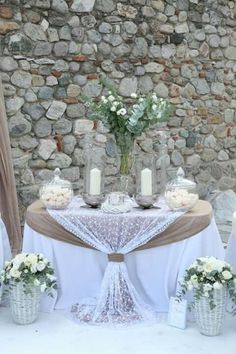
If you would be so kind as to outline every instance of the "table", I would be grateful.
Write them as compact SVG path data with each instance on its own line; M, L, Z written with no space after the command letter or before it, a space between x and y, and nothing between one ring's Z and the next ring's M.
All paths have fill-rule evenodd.
M185 240L174 243L168 245L135 252L125 255L125 261L131 281L141 298L158 312L168 312L169 297L175 295L178 286L178 282L182 277L186 268L198 257L203 256L214 256L224 260L224 249L213 217L209 226L199 233ZM44 254L52 263L55 268L59 283L57 298L51 299L45 299L43 306L45 310L60 309L65 309L84 298L89 298L93 299L98 296L104 273L108 263L107 256L101 252L76 246L50 238L35 231L26 224L24 232L23 249L24 252L39 252Z
M10 260L11 258L11 252L9 240L7 232L4 224L0 215L0 270L2 270L4 266L5 261Z
M226 252L225 260L233 266L233 269L236 274L236 212L234 212L232 220L232 230L229 239L227 247Z

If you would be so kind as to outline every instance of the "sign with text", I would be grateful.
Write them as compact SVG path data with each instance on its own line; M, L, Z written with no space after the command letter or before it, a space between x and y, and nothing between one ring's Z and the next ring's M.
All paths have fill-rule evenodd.
M185 329L186 327L187 304L187 300L181 299L183 300L179 300L179 299L175 297L171 297L170 299L168 317L168 324L175 327L182 329Z

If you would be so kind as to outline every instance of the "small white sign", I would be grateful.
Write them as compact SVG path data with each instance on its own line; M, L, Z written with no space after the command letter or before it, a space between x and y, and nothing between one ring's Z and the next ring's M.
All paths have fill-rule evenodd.
M186 327L187 304L187 300L181 299L183 300L180 300L176 297L171 297L170 299L168 317L168 324L175 327L182 329L185 329Z

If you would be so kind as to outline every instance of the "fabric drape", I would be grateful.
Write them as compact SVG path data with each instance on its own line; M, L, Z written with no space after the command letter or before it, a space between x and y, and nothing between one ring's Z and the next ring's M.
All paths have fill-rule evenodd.
M212 217L212 208L209 202L205 201L199 200L195 207L189 212L185 214L172 224L164 231L155 237L155 236L145 244L135 249L136 250L141 250L165 245L183 240L200 232L210 224ZM73 244L74 245L87 248L94 248L65 229L50 216L40 201L36 201L28 207L26 215L26 223L33 229L39 233L55 239L61 241Z
M8 128L7 117L5 107L2 83L0 78L0 211L7 230L13 254L15 254L20 251L21 247L21 242L22 238L18 205L14 173L13 169L11 153L11 149L9 133Z

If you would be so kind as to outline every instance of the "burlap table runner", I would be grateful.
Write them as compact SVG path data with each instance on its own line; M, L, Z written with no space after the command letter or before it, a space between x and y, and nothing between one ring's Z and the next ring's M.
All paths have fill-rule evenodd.
M200 232L210 224L212 216L212 208L209 202L205 201L199 200L195 207L189 212L185 214L175 222L168 227L165 231L153 237L150 241L134 250L134 251L147 249L165 245L183 240L192 236ZM36 201L28 207L26 215L26 222L31 228L39 233L57 240L69 243L78 246L88 248L93 248L82 240L65 229L51 217L40 201ZM124 259L122 254L112 254L108 257L110 261L120 262Z

